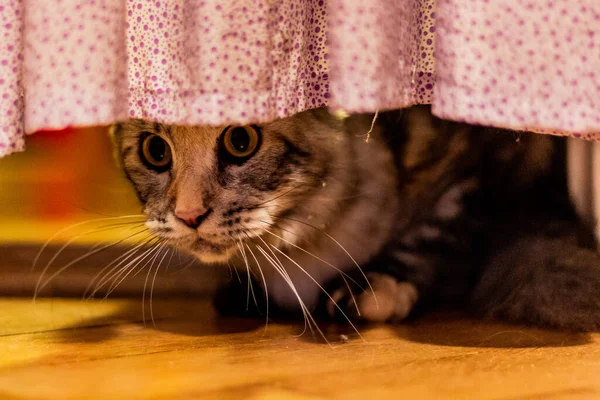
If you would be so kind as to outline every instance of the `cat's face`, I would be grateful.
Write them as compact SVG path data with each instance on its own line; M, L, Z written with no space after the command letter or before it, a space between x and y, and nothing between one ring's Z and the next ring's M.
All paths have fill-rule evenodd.
M310 113L304 113L297 116L263 125L222 127L193 127L165 125L138 120L132 120L114 127L113 131L119 157L125 173L132 182L142 203L147 219L147 226L153 234L180 248L191 252L204 262L224 262L242 246L244 241L258 236L266 229L278 226L280 216L289 214L313 191L320 187L327 173L327 146L313 146L305 132L317 130L330 138L335 138L335 123L328 118Z

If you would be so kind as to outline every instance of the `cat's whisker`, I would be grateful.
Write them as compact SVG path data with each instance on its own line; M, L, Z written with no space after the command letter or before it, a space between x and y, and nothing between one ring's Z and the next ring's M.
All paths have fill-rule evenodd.
M42 279L46 273L54 262L60 255L68 246L79 238L86 235L101 232L108 230L115 229L115 227L101 230L96 229L87 231L83 233L76 235L69 240L65 243L59 248L51 259L47 262L40 275L40 277L36 286L36 294ZM132 228L139 227L140 225L132 227ZM35 266L35 262L32 267L33 269ZM131 237L136 235L134 233ZM94 250L94 248L91 249Z
M167 254L166 250L161 259L158 263L156 267L151 286L150 291L150 308L151 320L154 328L156 326L153 309L153 296L154 288L157 276L158 273L163 261ZM152 269L152 265L149 270L150 272ZM156 253L159 254L159 252ZM145 324L145 319L144 322Z
M230 275L230 281L234 280L233 279L233 270L230 262L228 258L227 260L227 265L229 269Z
M93 222L98 222L111 220L133 218L139 218L144 217L141 213L136 215L130 215L124 216L103 218L84 221L70 225L60 230L54 234L45 242L36 255L33 262L32 266L32 270L34 269L42 254L46 248L52 241L58 237L63 233L71 229Z
M161 244L160 239L151 245L154 246L149 250L146 253L139 261L129 268L124 270L118 274L114 279L113 284L109 287L108 291L105 296L105 300L111 295L113 291L117 289L121 284L142 262L162 248ZM141 270L150 262L148 261L142 266ZM120 278L118 282L115 281Z
M265 292L266 304L266 311L265 332L267 331L269 320L269 304L268 289L265 277L262 270L261 266L256 256L248 244L245 244L248 250L251 254L255 262L262 279L264 287Z
M368 195L373 195L373 193L367 192L361 192L363 193L358 193L351 195L340 197L320 198L319 202L325 202L325 201L329 202L338 203L342 201L352 200L358 198ZM287 199L283 201L289 201L289 204L279 202L275 204L268 204L253 206L251 210L258 209L268 209L274 207L282 207L284 208L290 206L296 206L297 204L296 199Z
M160 240L153 244L156 246L162 247L160 248L163 249L167 246L167 244L168 242L164 240L158 239ZM144 270L144 269L148 264L147 262L143 267L138 269L133 273L132 278L136 276ZM156 255L155 253L155 257L158 257L157 253ZM187 267L189 264L185 266Z
M139 248L143 246L145 241L153 235L149 234L144 237L139 239L134 247L128 250L112 261L102 268L90 282L86 288L83 295L83 299L90 299L87 295L93 286L95 282L99 279L106 270L116 263L119 264L109 271L109 274L117 268L124 262L135 254Z
M279 217L279 219L287 220L299 223L314 229L323 234L335 243L350 259L357 268L367 283L375 302L376 308L379 309L379 305L376 294L368 278L361 267L358 263L354 258L346 249L341 243L328 233L326 231L306 222L292 218L286 217ZM268 215L272 218L274 216Z
M62 239L71 239L75 237L78 237L89 234L90 235L97 233L108 231L113 229L124 228L128 226L132 228L144 225L146 221L129 221L127 222L122 222L109 224L105 224L100 226L95 229L90 230L85 233L81 234L72 235L63 237Z
M123 239L118 240L110 243L99 248L96 248L79 257L60 268L56 271L42 284L43 279L49 267L49 265L43 270L37 283L34 292L33 299L34 303L39 293L55 278L67 269L73 265L98 253L121 243L124 241L144 232L146 230L142 230L131 235Z
M172 274L176 274L180 273L184 271L196 262L197 260L198 259L194 258L187 263L182 267L183 263L179 249L175 247L170 247L174 250L173 251L171 255L165 271L169 271L168 270L171 266L171 262L173 261L173 257L175 256L175 253L177 253L178 260L177 264L172 266L174 268L180 268L177 270L172 272ZM167 244L170 242L166 242Z
M145 260L150 257L146 262L139 270L143 270L150 262L153 253L155 255L156 251L161 247L154 247L144 253L144 255L135 264L131 264L125 267L112 278L112 282L105 295L103 299L106 299L121 285L123 281L128 278L131 273L136 270L139 265Z
M304 183L297 185L286 191L285 192L278 195L273 198L270 199L257 204L256 206L260 206L266 204L267 204L282 197L299 188L305 185Z
M308 310L304 303L288 273L283 267L280 260L275 256L275 259L271 258L263 248L259 244L255 244L256 247L263 255L281 276L288 286L292 291L296 297L299 303L301 310L303 314L305 324L304 329L298 336L302 336L306 331L307 327L314 333L311 322L315 325L316 329L320 332L322 337L327 341L324 335L314 320L311 314Z
M147 253L148 249L139 255L138 256L137 251L150 243L154 240L157 240L151 235L147 235L141 244L137 245L133 252L125 259L121 260L120 262L110 269L110 271L103 276L98 282L95 286L93 290L88 297L88 299L94 297L97 292L107 283L112 279L116 279L115 277L120 275L121 271L125 270L133 263L134 263ZM134 260L127 262L127 261L131 256L135 256ZM125 266L122 265L128 262Z
M305 253L309 255L340 273L340 275L347 287L357 311L357 312L360 317L360 311L356 301L355 297L351 288L348 283L347 279L349 279L354 283L362 290L365 290L360 284L346 273L338 268L332 264L319 257L313 253L295 244L272 232L267 229L263 229L264 232L268 233L282 241ZM274 226L274 225L264 221L258 221L266 224L270 226ZM294 235L294 233L283 228L278 228L290 233Z
M185 271L194 265L197 261L197 259L196 258L192 258L188 263L178 270L173 272L172 274L175 275L183 273ZM169 265L168 263L167 266Z
M241 278L237 269L235 266L231 266L229 259L227 262L229 267L234 271L238 279L238 281L240 284L242 283ZM228 234L229 238L234 242L236 242L236 246L237 244L236 239L230 234ZM235 252L237 253L234 253L235 257L236 257L243 261L243 260L240 256L239 252Z
M239 283L241 284L241 278L236 268L230 264L229 259L227 262L230 269L230 272L232 275L234 271L236 275ZM233 275L232 276L233 278Z
M275 246L271 245L274 250L278 252L286 258L302 271L305 275L311 279L315 284L332 302L337 309L338 309L349 324L362 340L362 336L351 320L338 304L316 279L312 277L309 272L294 260L282 251Z
M165 272L167 272L169 268L173 258L174 254L177 250L176 248L172 247L171 248L171 254L169 258L169 260L166 265Z
M305 325L303 332L300 333L299 336L303 335L306 331L307 326L310 329L312 334L314 335L313 325L320 335L329 346L330 344L302 299L293 281L281 261L261 236L255 234L256 236L272 254L272 258L264 251L260 245L256 244L255 245L273 266L275 269L282 277L297 299L304 317Z
M247 300L246 311L250 310L249 309L250 286L250 281L251 281L250 277L248 264L247 259L244 252L242 252L242 248L240 246L239 242L237 243L236 244L238 248L240 256L241 255L245 265L248 272L248 279L247 296Z
M92 287L96 288L100 285L104 284L103 282L106 276L110 274L121 266L131 258L137 254L138 250L147 244L153 239L153 234L147 233L146 235L138 239L136 243L129 249L102 268L91 281L86 288L84 294L84 298L90 299L92 295L86 296L90 291ZM106 274L105 271L110 268L110 269Z
M240 238L237 244L239 250L242 255L246 267L248 279L247 298L247 302L246 311L250 310L249 309L250 294L252 291L252 296L256 306L259 310L258 302L255 295L253 287L248 259L246 255L245 250Z
M142 295L142 318L144 326L145 328L146 326L146 305L145 301L147 286L154 264L154 262L153 261L147 271L146 277L144 283Z

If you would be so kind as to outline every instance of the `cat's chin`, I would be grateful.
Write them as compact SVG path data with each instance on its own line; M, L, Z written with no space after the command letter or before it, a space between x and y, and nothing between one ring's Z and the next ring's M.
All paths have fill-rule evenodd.
M193 251L192 254L200 261L205 264L222 264L227 262L231 256L234 251L233 247L232 250L228 249L223 252L217 252Z
M226 263L231 256L235 253L236 247L231 245L233 243L217 243L198 237L194 237L193 239L181 240L173 243L179 248L193 255L201 262L205 264L219 264Z

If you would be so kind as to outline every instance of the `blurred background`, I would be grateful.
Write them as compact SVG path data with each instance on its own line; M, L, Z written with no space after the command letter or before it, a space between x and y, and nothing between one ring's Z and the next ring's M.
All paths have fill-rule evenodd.
M0 159L0 242L13 242L44 241L57 231L79 221L140 213L140 208L134 193L118 169L114 160L107 128L102 127L80 129L67 129L62 131L40 132L27 137L27 151Z

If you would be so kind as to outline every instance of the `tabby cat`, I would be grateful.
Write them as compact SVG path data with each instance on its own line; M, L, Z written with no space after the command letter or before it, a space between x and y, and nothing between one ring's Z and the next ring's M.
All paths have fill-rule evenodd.
M321 108L264 124L221 127L173 126L133 119L112 128L121 166L139 194L150 232L207 263L233 264L251 281L234 283L217 297L222 312L247 311L247 302L255 303L250 310L282 315L322 315L354 321L401 321L431 302L463 302L481 316L562 329L587 331L600 329L600 256L595 252L593 236L578 221L570 205L564 177L564 144L562 139L544 135L502 131L441 120L432 115L427 105L372 115L356 115L340 120Z

